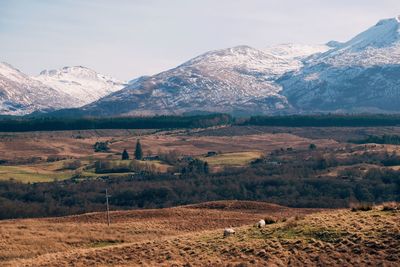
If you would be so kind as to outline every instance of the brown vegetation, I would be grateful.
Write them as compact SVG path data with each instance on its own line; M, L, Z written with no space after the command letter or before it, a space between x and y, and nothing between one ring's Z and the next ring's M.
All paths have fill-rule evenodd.
M142 266L264 266L268 265L285 266L289 265L302 266L346 266L350 265L363 266L396 266L400 258L399 248L400 244L400 212L382 210L381 206L365 212L351 212L347 210L333 210L314 213L318 210L290 209L265 203L245 202L229 202L223 201L159 210L112 212L112 224L110 228L106 228L104 214L97 213L60 218L6 221L1 222L1 259L4 266ZM253 226L256 221L267 216L278 218L279 222L260 229ZM223 228L228 226L234 227L236 234L223 239Z
M18 266L16 259L26 258L36 262L35 257L42 255L50 257L58 255L68 255L72 253L92 251L94 247L114 246L119 244L140 243L145 243L150 240L156 240L185 235L223 228L227 226L237 227L252 223L270 213L278 218L294 216L298 214L305 214L320 211L316 209L293 209L267 203L239 201L220 201L174 208L162 209L111 212L111 226L107 228L105 213L92 213L81 215L56 218L16 220L0 221L0 260L12 266Z

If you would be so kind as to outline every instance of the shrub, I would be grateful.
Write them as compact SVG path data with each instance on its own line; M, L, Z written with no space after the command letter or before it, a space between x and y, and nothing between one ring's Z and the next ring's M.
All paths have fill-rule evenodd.
M282 229L286 231L297 227L298 225L299 227L299 222L295 220L293 219L294 218L287 220L282 228Z
M94 151L97 152L107 152L109 151L108 142L96 142L93 147L94 147Z
M392 202L388 202L390 203L384 203L383 206L382 211L396 211L400 210L400 203Z
M312 143L312 144L309 145L309 150L316 150L317 148L317 146L316 145Z
M264 220L266 224L272 224L277 223L277 219L273 217L268 216L268 218L267 216Z
M66 159L66 157L57 155L50 155L48 156L46 161L49 162L54 162L64 160Z
M296 220L294 221L299 221L304 219L306 217L303 215L296 215L294 219Z
M129 155L126 149L125 148L122 154L122 158L121 156L122 160L129 160Z
M66 170L75 170L81 167L81 161L79 160L75 160L73 161L68 161L63 163L63 169Z
M358 203L354 204L354 203L350 205L351 210L352 212L361 211L369 211L373 209L373 205L370 203Z

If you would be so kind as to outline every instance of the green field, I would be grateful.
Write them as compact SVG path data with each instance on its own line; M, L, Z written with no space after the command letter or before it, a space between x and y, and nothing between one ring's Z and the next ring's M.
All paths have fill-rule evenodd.
M40 168L33 166L27 166L0 166L0 180L14 180L19 181L24 183L43 182L51 182L55 180L63 180L71 178L73 174L72 172L59 172L44 170Z
M257 151L251 151L247 152L239 152L229 153L219 154L215 156L207 157L201 157L200 159L204 161L208 162L209 165L214 166L243 166L247 165L252 161L262 156L262 153Z
M101 174L95 173L94 167L91 167L91 163L94 160L80 159L81 165L77 170L68 170L62 169L65 163L74 160L64 160L46 163L26 165L6 166L0 166L0 180L15 180L24 183L47 182L52 182L56 180L62 180L69 179L79 172L80 177L91 178L95 178L106 175L108 176L117 178L124 175L132 173L133 172L121 173L113 173ZM170 166L159 161L137 161L143 165L153 165L159 172L165 172ZM106 161L108 161L118 165L127 166L132 161L124 161L115 159L111 159Z
M78 173L81 178L95 178L106 175L108 176L117 178L124 175L132 173L133 172L119 173L109 173L101 174L95 173L94 166L92 165L95 159L84 158L80 160L82 166L75 170L68 170L64 169L64 164L74 160L75 159L27 165L7 166L0 166L0 180L14 180L24 183L47 182L51 182L57 180L62 180L69 179ZM240 152L219 154L211 157L200 157L200 159L208 162L213 167L236 166L243 166L247 165L252 161L262 156L262 153L257 151L250 151L248 152ZM160 161L137 161L138 164L153 166L158 172L166 172L171 166ZM124 161L117 159L108 159L106 160L114 165L127 166L132 162L130 160Z

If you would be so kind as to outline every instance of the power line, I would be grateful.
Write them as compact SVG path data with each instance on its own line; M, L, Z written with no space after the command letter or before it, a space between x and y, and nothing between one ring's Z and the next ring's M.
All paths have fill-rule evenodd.
M109 227L110 225L110 221L109 206L109 197L110 197L112 196L108 194L108 190L106 188L106 198L107 214L107 223Z

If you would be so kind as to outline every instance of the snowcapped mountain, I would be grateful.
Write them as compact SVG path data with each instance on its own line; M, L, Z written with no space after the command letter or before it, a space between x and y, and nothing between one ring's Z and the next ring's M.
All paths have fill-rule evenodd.
M36 77L31 77L25 74L6 63L0 63L0 114L5 115L23 115L38 111L45 112L60 109L78 107L85 105L122 88L124 84L112 78L99 74L94 71L84 67L65 67L59 70L42 71L40 75Z
M235 114L265 114L278 112L290 108L286 98L280 94L281 87L274 81L286 73L297 70L303 66L300 60L316 52L324 52L328 50L328 46L322 46L315 48L308 46L283 45L279 47L271 47L262 51L246 46L241 46L209 52L192 59L175 68L151 77L144 77L131 81L127 87L83 108L87 112L95 114L113 115L118 114L143 115L166 114L178 114L194 112L227 112Z
M288 70L294 68L288 60L271 55L247 46L239 46L234 48L212 51L194 58L175 68L151 77L143 77L134 81L122 90L108 96L83 108L88 111L108 115L121 114L147 115L162 114L178 114L201 111L208 112L228 112L232 113L249 112L269 112L269 110L279 110L287 107L286 99L279 95L280 88L273 81Z
M36 110L67 108L84 106L73 111L64 111L98 116L127 115L150 115L221 112L239 115L330 112L400 112L400 41L400 17L383 20L345 43L331 41L324 45L310 45L288 44L267 47L261 50L245 46L240 46L207 52L167 71L151 76L140 77L125 84L83 67L66 67L60 70L43 71L39 76L31 78L5 64L0 65L0 113L11 114L24 114Z
M324 45L321 45L295 44L291 43L287 44L275 45L267 47L262 50L266 53L277 57L284 58L288 60L295 61L293 60L301 61L312 55L325 52L331 49L336 45L332 42Z
M400 112L400 48L400 17L382 20L372 27L344 43L332 41L324 45L306 45L288 44L273 46L260 50L245 46L208 52L175 68L151 77L143 77L134 81L123 89L84 107L84 111L109 115L122 114L148 115L157 114L177 114L196 111L219 112L227 112L235 114L258 114L311 112Z
M37 110L51 110L69 107L74 104L68 95L58 91L35 80L6 63L0 63L0 114L9 115L21 115L30 113Z
M98 73L93 70L80 66L76 66L72 67L67 67L57 70L45 70L40 73L40 75L33 78L52 88L63 94L68 94L74 101L73 107L79 107L97 100L104 96L121 89L124 87L124 83L107 76Z
M339 44L333 49L314 57L302 68L295 72L284 75L278 82L284 88L282 93L296 110L311 112L321 111L326 112L400 112L400 61L400 18L393 18L380 21L374 26L345 43Z

